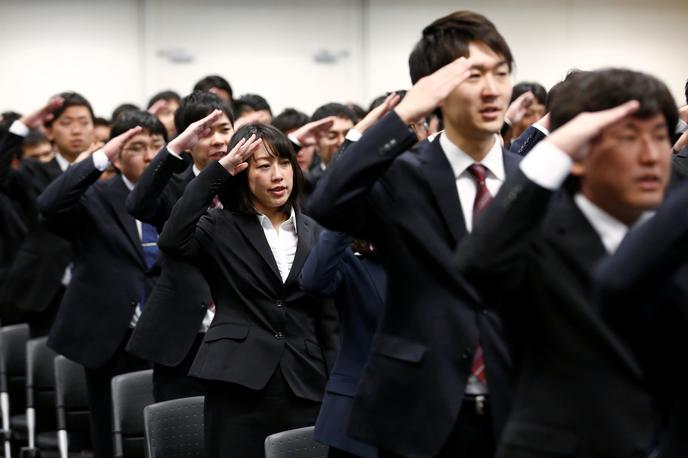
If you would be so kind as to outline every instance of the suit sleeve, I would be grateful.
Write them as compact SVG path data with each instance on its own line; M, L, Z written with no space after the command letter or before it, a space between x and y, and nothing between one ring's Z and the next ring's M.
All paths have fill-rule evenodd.
M525 156L541 141L546 138L546 135L540 130L533 125L530 125L518 138L514 139L509 147L509 152L521 156Z
M7 184L9 174L12 160L14 157L14 153L21 144L24 138L8 131L3 133L0 139L0 187L5 187Z
M316 244L311 251L300 273L300 285L302 290L324 297L331 297L335 295L342 281L345 257L353 239L350 235L325 230L321 234Z
M318 222L331 229L358 235L366 236L366 222L370 223L374 215L368 211L367 201L372 188L399 155L417 142L417 137L401 120L393 110L365 133L359 141L353 143L335 157L324 176L320 181L309 201L309 212Z
M175 202L170 202L164 191L173 175L184 170L189 165L186 161L171 154L167 148L163 148L144 171L135 187L129 195L126 202L127 211L138 220L155 225L160 232L169 215Z
M89 187L97 181L102 172L96 168L92 159L88 158L71 167L52 182L38 198L38 205L40 212L52 229L60 233L70 232L66 229L79 224L84 211L82 203L82 197Z
M212 162L187 186L184 193L174 206L158 242L159 247L165 252L180 259L191 260L196 260L203 250L209 250L213 244L214 232L214 220L207 213L208 208L213 199L231 176L219 162Z
M601 263L596 272L596 283L598 295L602 306L633 298L637 300L642 297L659 295L660 290L671 280L674 275L686 262L685 254L688 249L688 183L681 185L658 210L654 217L629 232L615 253Z

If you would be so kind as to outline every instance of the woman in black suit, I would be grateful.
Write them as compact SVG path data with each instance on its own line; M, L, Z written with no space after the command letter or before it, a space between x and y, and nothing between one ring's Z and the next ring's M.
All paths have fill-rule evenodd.
M298 202L302 179L292 146L286 136L271 126L252 123L235 132L228 148L230 152L217 162L211 164L191 182L174 208L159 241L162 250L197 264L208 280L216 306L216 314L190 370L191 375L208 381L205 416L207 457L263 457L263 441L267 435L284 430L314 425L328 373L327 361L335 354L336 310L329 304L300 290L298 280L301 268L321 230L315 222L299 212ZM189 144L208 133L200 120L198 130L189 134ZM218 193L225 207L210 209ZM183 139L175 142L175 147L188 147Z

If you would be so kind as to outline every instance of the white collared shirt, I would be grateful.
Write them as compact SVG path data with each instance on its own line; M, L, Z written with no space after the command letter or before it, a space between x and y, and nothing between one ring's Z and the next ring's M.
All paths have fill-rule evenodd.
M55 152L55 158L62 172L65 172L71 164L68 160L63 157L59 152Z
M291 213L289 218L279 226L279 231L276 231L268 217L262 214L257 215L259 221L262 227L276 263L283 282L285 282L291 269L296 252L298 241L297 227L295 213L292 207Z
M473 208L478 186L476 180L466 169L477 162L449 140L445 132L439 138L440 145L452 169L456 182L457 189L467 231L471 232L473 224ZM495 141L493 146L480 163L487 168L486 185L490 193L494 197L505 180L505 172L501 146L499 142Z

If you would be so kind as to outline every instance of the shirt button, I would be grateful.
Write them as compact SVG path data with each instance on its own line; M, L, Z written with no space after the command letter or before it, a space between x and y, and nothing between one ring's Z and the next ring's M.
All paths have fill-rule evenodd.
M276 304L275 302L276 307L280 308L283 307L283 303L282 300L278 300L280 299L276 300Z
M276 332L274 335L275 338L279 340L284 338L284 334L281 332Z

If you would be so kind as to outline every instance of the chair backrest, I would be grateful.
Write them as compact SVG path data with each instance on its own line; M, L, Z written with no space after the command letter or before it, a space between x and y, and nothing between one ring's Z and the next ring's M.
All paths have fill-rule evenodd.
M0 328L0 359L4 365L7 392L9 393L10 407L10 411L14 414L20 414L24 412L26 408L26 344L29 338L29 328L28 324L16 324L18 325L4 326Z
M68 431L70 450L78 451L91 448L90 433L90 416L85 371L83 366L59 354L54 360L55 382L55 395L57 414L57 429Z
M143 415L144 407L154 403L153 390L152 370L147 370L122 374L112 378L113 442L114 457L144 457L144 424Z
M36 432L56 431L55 401L55 383L54 360L58 354L47 346L47 336L28 340L26 347L26 371L27 407L34 407L36 414Z
M147 406L144 410L146 453L147 458L163 457L168 458L201 458L205 457L204 448L204 396L198 396L162 402Z
M328 454L328 447L315 441L313 437L314 431L314 426L285 431L268 436L265 440L265 458L295 458L299 457L320 458L326 458Z

